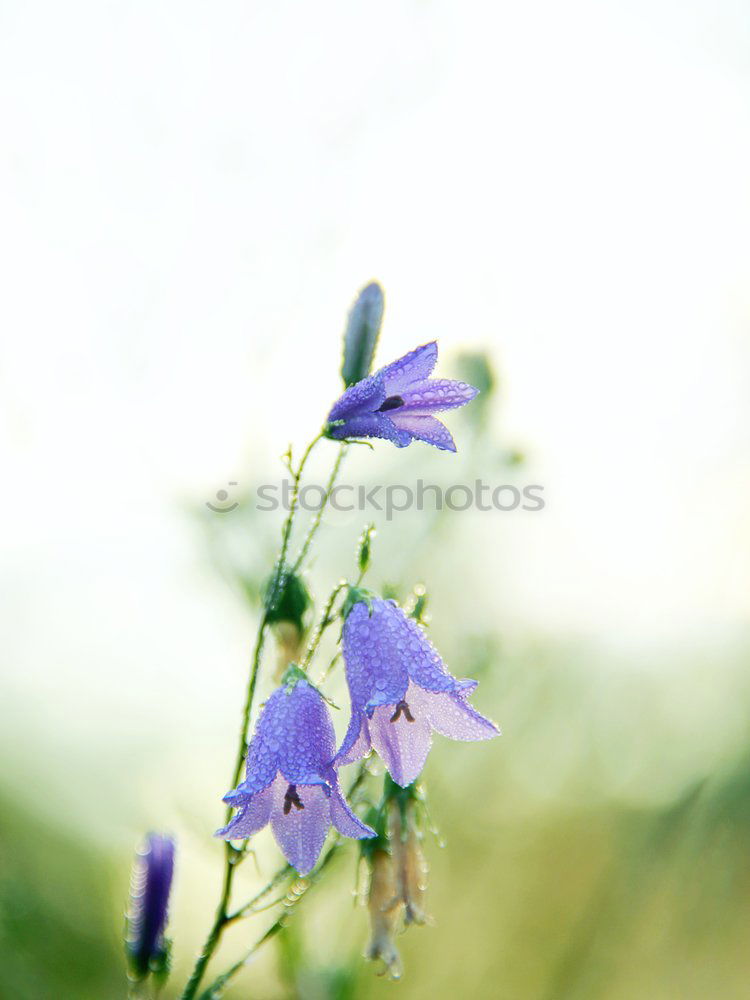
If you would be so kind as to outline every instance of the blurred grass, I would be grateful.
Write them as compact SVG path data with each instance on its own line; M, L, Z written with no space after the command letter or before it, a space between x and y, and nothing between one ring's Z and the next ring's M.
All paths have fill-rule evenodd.
M585 690L585 672L570 677L566 660L547 650L543 684L534 677L543 658L536 647L534 660L505 661L504 683L485 677L477 699L480 706L516 704L501 742L465 746L439 741L425 771L431 810L448 847L428 838L426 849L431 868L428 902L435 926L411 929L399 939L406 972L398 987L379 979L360 957L368 933L366 912L352 903L357 851L349 846L294 915L286 932L239 979L229 998L375 998L395 988L412 999L497 996L518 1000L669 998L746 998L747 942L750 931L750 746L739 747L663 802L628 802L617 787L584 780L595 729L609 729L622 754L629 752L619 717L630 712L628 700L611 700L603 715L595 694ZM0 828L0 944L4 958L0 996L22 1000L52 997L79 999L125 996L119 936L130 857L57 828L53 817L31 814L5 795ZM649 750L637 786L659 772L663 730L652 718L642 735ZM561 718L576 729L573 755L563 769L557 768ZM245 948L274 917L271 912L245 923L238 935ZM542 770L535 784L522 780L531 765ZM571 697L577 690L582 709L576 717L570 714ZM207 911L213 898L181 903ZM163 996L175 997L178 975Z

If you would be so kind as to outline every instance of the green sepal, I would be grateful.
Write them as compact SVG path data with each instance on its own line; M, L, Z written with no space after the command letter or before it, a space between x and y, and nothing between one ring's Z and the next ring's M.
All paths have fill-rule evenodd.
M277 578L276 571L270 576L263 586L263 599L266 621L270 625L286 622L294 624L302 634L306 629L308 613L312 606L312 598L303 578L285 567L281 573L280 582L274 595L274 584Z
M387 817L385 809L381 807L370 807L362 820L375 831L376 837L363 839L359 842L360 846L360 856L368 860L378 851L389 851L389 841L387 831Z
M288 696L302 679L320 695L329 706L335 709L339 710L340 706L336 705L318 686L313 683L305 671L295 663L291 663L286 669L281 679L281 686L285 687L285 692Z
M162 989L170 973L172 965L172 943L171 939L165 938L160 952L151 959L149 967L157 991Z
M410 610L409 615L420 624L424 624L425 620L425 614L428 601L428 595L424 586L420 584L415 586L413 591L414 597L414 607Z
M372 616L373 606L373 601L377 599L377 595L365 588L354 586L350 586L348 590L347 596L344 602L341 613L344 620L348 617L354 606L359 603L364 603L368 606L368 611L370 618Z
M425 803L424 789L420 782L416 781L405 787L399 786L391 777L387 771L384 776L382 811L386 814L388 805L391 801L398 808L401 818L402 835L405 837L407 833L407 809L410 803L414 802L419 807L424 807Z

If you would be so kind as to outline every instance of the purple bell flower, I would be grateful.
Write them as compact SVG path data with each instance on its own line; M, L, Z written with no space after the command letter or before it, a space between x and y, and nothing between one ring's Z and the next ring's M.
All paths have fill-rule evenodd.
M132 976L137 979L143 978L150 972L160 972L166 963L167 949L164 934L168 916L168 904L174 869L175 844L171 837L149 832L137 854L132 873L130 891L130 905L127 916L127 933L126 948Z
M390 440L399 447L405 447L415 438L444 450L457 451L451 433L432 413L464 406L477 395L478 390L464 382L429 378L437 361L438 345L434 341L416 349L347 389L330 411L326 431L328 436L337 439L371 437Z
M237 788L226 795L223 800L239 810L227 826L216 832L216 836L229 840L245 839L258 832L270 822L276 841L290 864L303 876L315 866L331 823L344 836L359 839L374 836L374 831L359 820L349 807L340 791L337 774L331 763L335 750L334 729L325 703L319 692L303 678L298 668L291 667L282 686L273 693L263 708L248 750L246 778Z
M499 734L498 726L478 713L468 702L468 696L476 689L477 681L457 680L446 669L441 658L420 627L393 602L372 597L364 592L354 590L350 597L351 608L343 626L343 651L352 709L350 725L335 761L336 767L362 758L373 746L383 760L393 780L404 788L412 783L421 772L431 746L433 730L455 740L470 741L488 739Z

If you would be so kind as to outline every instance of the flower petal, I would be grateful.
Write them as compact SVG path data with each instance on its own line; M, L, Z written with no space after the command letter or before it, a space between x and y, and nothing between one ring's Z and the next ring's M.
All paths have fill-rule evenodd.
M414 383L427 379L436 365L438 354L437 342L433 341L417 348L381 369L377 374L382 375L387 396L398 394Z
M399 412L407 412L428 414L432 412L451 409L463 406L475 398L479 390L464 382L444 379L430 379L413 384L401 393L404 403Z
M288 862L302 875L306 875L314 866L321 852L330 824L330 811L329 800L322 789L317 786L297 786L297 793L304 808L300 809L293 806L285 815L284 810L284 794L287 787L285 783L281 794L275 794L271 817L271 824L275 838Z
M341 746L334 760L335 767L353 763L368 753L371 748L371 743L367 719L364 714L353 708L348 729Z
M501 731L494 723L477 712L468 702L465 695L447 692L439 693L428 692L411 685L407 694L407 699L415 716L424 716L435 731L453 740L470 741L486 740L498 735Z
M342 425L329 428L328 433L331 437L337 440L348 438L373 437L391 441L398 447L405 447L412 441L411 435L398 428L386 413L374 413L356 415L346 419Z
M272 805L280 786L282 790L282 796L287 784L283 778L278 777L274 782L264 789L251 797L248 803L242 807L239 813L233 817L229 824L216 832L215 836L228 840L239 839L245 839L261 830L269 821Z
M274 718L273 739L277 749L279 770L290 784L327 784L325 770L335 752L335 734L328 709L320 693L305 680L299 680L290 692L283 686L271 697L278 698L278 706Z
M329 800L331 822L342 835L357 839L370 838L376 836L375 831L361 821L351 809L337 786L333 791Z
M386 397L382 374L378 372L349 387L336 402L329 413L328 421L344 420L376 411L384 401Z
M394 781L403 787L409 785L418 777L424 765L432 743L430 725L425 715L413 714L413 721L409 721L403 712L396 721L391 721L394 711L394 706L383 706L375 709L369 725L372 743Z
M391 601L373 600L371 609L363 602L356 603L344 622L342 641L346 672L353 710L368 711L378 704L395 704L404 697L409 680L404 654L408 634L404 628L405 617Z
M382 602L388 605L390 616L397 624L397 644L391 655L405 658L409 678L421 687L429 691L454 691L461 690L468 685L475 687L476 683L472 681L457 680L446 668L440 655L431 642L420 625L393 602ZM402 693L396 701L409 696Z
M430 415L416 414L399 410L393 412L391 420L400 431L408 433L411 437L425 442L445 451L457 452L456 445L448 429L436 418Z

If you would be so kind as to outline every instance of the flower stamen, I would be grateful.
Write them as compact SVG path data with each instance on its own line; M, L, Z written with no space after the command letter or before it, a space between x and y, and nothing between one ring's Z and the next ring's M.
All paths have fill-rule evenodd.
M298 810L304 810L304 805L300 799L295 786L296 785L290 784L285 794L283 810L284 815L288 815L293 805Z
M396 704L394 714L390 717L390 722L396 722L401 717L402 713L408 722L414 722L415 720L406 701L402 700Z
M387 397L385 400L376 412L385 412L402 407L404 404L404 399L398 395Z

